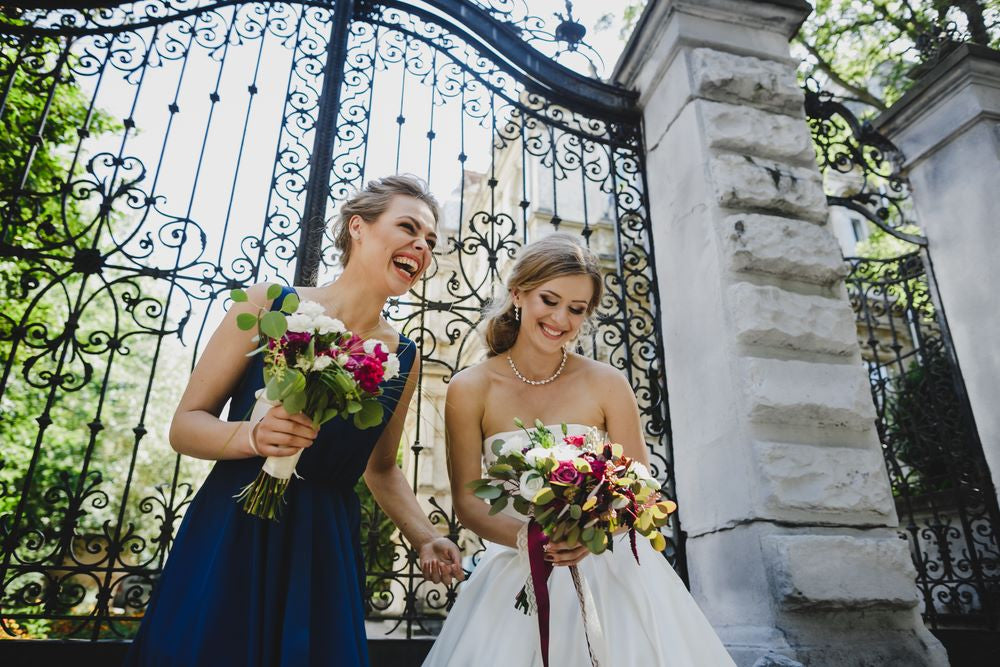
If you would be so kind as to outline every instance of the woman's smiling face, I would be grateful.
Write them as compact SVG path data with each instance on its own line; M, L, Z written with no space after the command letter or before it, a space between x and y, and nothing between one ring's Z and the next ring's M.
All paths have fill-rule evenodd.
M588 275L574 274L554 278L528 291L517 291L514 295L515 304L521 308L519 338L526 336L528 342L544 350L556 350L574 340L586 319L594 288L592 279Z
M357 262L363 265L367 279L384 282L384 292L393 295L402 295L413 286L430 264L432 252L437 242L434 216L429 206L419 199L405 195L395 195L386 209L375 221L367 222L356 215L349 223L352 240L350 264Z

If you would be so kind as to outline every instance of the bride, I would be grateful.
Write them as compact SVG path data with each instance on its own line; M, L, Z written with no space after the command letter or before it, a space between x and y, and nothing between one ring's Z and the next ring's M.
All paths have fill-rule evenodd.
M489 505L472 494L465 484L481 476L494 457L490 445L498 437L506 441L526 435L513 430L515 417L529 424L538 419L556 433L565 422L571 435L585 433L592 426L607 432L609 440L622 444L626 455L649 464L637 403L627 379L613 367L567 351L601 299L602 277L597 258L567 233L554 233L522 248L508 281L508 297L494 307L484 325L489 358L455 376L448 387L446 417L451 488L455 510L463 524L485 539L486 551L462 590L423 666L428 667L542 667L537 619L515 609L515 598L529 576L524 517L510 509L489 516ZM637 540L639 564L632 555L627 534L620 534L613 550L591 556L585 547L551 542L544 557L556 566L549 581L550 601L549 664L555 667L582 667L591 665L579 602L567 566L576 565L592 592L601 632L590 638L595 659L603 666L727 667L734 664L700 610L667 561L642 537Z

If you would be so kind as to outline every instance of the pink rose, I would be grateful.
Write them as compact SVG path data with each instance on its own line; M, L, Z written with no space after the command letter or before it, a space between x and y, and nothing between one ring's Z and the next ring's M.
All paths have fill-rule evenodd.
M583 474L579 472L571 461L561 461L554 471L550 474L550 481L566 484L578 485L582 480Z

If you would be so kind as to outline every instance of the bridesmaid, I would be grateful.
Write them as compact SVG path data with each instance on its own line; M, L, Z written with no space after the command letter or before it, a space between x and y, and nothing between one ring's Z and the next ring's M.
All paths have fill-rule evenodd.
M462 579L459 551L450 540L440 537L419 506L395 460L407 409L419 376L415 345L380 317L386 300L410 290L430 263L441 209L422 182L411 176L392 176L373 181L343 205L334 232L345 270L332 284L314 288L286 288L273 304L266 303L264 284L249 289L249 303L235 303L211 338L194 369L171 424L170 443L180 454L217 461L186 513L127 660L126 665L296 666L313 665L348 667L368 665L363 606L364 573L359 540L360 510L354 487L362 473L375 498L417 552L424 577L436 583ZM349 420L333 419L315 432L307 418L274 407L255 425L244 420L263 381L261 356L245 357L253 348L249 334L235 325L240 312L256 312L256 304L273 308L291 291L318 304L359 336L380 341L399 355L400 375L382 384L385 417L381 426L358 431ZM259 473L263 456L287 456L304 449L297 468L302 477L289 484L284 511L277 523L246 515L233 497ZM227 399L232 403L226 420L219 417Z

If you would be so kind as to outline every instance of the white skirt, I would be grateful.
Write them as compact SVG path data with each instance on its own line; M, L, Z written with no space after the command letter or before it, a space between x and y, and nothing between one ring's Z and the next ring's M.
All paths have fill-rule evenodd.
M646 538L636 536L640 564L633 557L626 534L615 538L614 551L585 557L578 567L591 589L605 644L593 647L602 667L735 667L732 659L678 576L659 552L654 551ZM542 667L536 615L527 616L514 607L515 598L525 583L529 572L527 560L509 548L487 542L487 549L467 582L462 585L459 595L423 667ZM567 567L555 567L549 581L550 600L549 667L587 667L591 666L578 598Z

